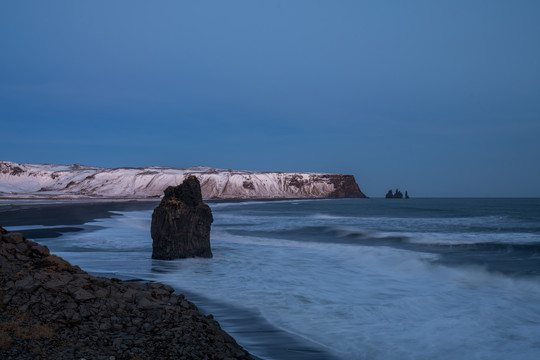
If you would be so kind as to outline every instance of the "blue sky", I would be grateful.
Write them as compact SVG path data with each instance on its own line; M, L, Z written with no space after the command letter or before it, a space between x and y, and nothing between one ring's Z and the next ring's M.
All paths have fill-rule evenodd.
M372 197L383 196L390 187L409 191L414 196L540 196L540 1L243 1L4 1L0 3L0 125L2 140L0 159L26 163L77 163L109 167L158 165L178 167L203 166L251 170L331 172L354 174L362 190Z

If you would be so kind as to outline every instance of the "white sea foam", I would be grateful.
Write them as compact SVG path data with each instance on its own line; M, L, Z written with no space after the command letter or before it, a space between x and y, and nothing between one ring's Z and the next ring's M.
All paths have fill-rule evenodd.
M123 212L118 216L89 223L103 228L87 233L68 233L60 238L48 240L62 256L90 271L125 275L157 280L200 294L208 298L259 311L272 323L281 328L294 332L332 349L342 359L508 359L519 353L519 359L537 359L540 349L540 285L538 278L514 278L489 272L482 267L465 265L451 267L437 264L438 255L380 246L375 247L323 242L300 241L229 233L230 228L250 230L291 229L302 225L327 224L323 219L306 219L282 216L237 216L223 212L218 207L214 209L215 220L212 235L213 259L188 259L168 262L151 259L151 241L149 230L151 211ZM420 242L418 233L402 232L406 236ZM335 228L351 231L356 229L337 224ZM426 234L426 239L433 238L433 234Z
M20 231L27 230L46 229L52 229L66 227L73 226L71 225L56 225L52 226L42 225L26 225L22 226L5 226L4 228L8 231Z
M259 238L246 238L215 233L215 259L211 262L196 260L182 263L177 270L163 276L163 280L182 288L188 288L219 301L226 299L236 304L258 309L273 323L331 347L342 357L364 359L413 358L467 358L476 351L479 358L506 358L515 350L529 346L531 350L528 359L537 349L534 344L539 334L540 312L539 306L529 306L517 311L520 318L528 321L513 319L515 302L528 304L540 301L540 287L535 281L515 280L490 273L479 267L451 268L430 263L437 256L383 247L364 247L348 245L311 243ZM501 341L506 337L515 337L519 340L513 345Z
M401 235L408 238L408 241L412 243L442 245L455 245L478 244L487 243L510 244L540 244L540 236L532 233L471 233L415 233L403 232Z
M506 227L511 226L517 228L526 228L528 224L518 221L513 221L505 216L488 216L466 217L394 217L368 216L342 216L334 214L317 213L309 216L309 218L319 220L332 220L332 224L339 224L360 225L366 228L378 228L385 227L391 229L395 229L414 228L420 231L427 229L454 228L463 228L472 227L485 228L489 227L502 229L501 224L505 224Z
M250 201L244 200L246 201L226 202L214 202L208 203L213 210L214 208L219 209L242 206L259 205L268 205L284 203L298 204L307 202L318 201L316 202L327 200L325 199L297 199L293 200L289 199L282 200L260 200Z
M58 246L62 249L67 247L73 251L82 251L87 252L94 251L106 253L108 251L143 251L151 250L151 240L150 236L151 212L145 211L133 211L129 212L115 212L112 217L99 219L87 223L84 225L91 228L96 226L97 230L77 233L67 233L59 238L47 240L47 242L53 246Z

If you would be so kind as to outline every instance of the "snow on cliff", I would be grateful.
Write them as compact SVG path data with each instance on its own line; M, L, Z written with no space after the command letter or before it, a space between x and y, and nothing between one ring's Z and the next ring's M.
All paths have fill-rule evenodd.
M259 199L282 198L327 198L364 197L352 175L314 173L264 172L241 171L198 167L179 169L164 167L124 168L103 168L78 165L21 164L0 160L0 197L51 198L78 198L82 197L99 198L149 198L162 196L165 187L179 185L188 175L196 175L200 182L204 199Z

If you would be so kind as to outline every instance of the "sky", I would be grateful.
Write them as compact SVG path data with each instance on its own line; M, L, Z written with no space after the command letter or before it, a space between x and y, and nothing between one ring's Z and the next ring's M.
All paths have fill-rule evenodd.
M0 160L28 163L82 164L107 167L138 166L205 166L243 170L323 172L353 174L367 196L382 197L390 188L406 190L414 197L540 197L540 1L455 0L397 1L253 1L0 1Z

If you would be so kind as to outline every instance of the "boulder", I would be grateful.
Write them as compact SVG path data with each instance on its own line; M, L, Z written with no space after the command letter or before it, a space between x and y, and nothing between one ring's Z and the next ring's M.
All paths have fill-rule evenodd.
M212 257L210 242L210 231L213 218L210 207L202 201L201 189L199 181L195 176L188 176L183 183L175 187L169 186L164 192L164 197L159 205L154 210L152 215L151 234L153 241L153 249L152 258L168 260L177 258L204 257L208 258Z

